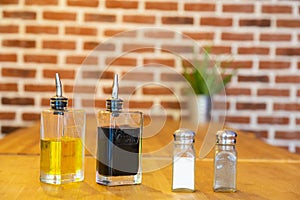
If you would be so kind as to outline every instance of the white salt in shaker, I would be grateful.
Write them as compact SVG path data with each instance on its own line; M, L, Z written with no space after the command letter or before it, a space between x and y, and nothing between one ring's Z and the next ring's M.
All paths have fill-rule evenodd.
M175 131L173 135L174 137L174 141L173 164L173 168L172 187L172 191L177 192L195 192L195 161L194 138L195 134L193 131L186 129L180 129Z

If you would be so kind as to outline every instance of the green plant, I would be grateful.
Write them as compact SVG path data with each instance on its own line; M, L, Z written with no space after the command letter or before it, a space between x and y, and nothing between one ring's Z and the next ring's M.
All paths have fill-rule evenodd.
M212 62L209 55L211 50L207 48L204 52L203 58L201 61L195 57L192 64L192 69L190 65L182 62L183 70L184 68L183 75L190 84L194 91L198 95L212 95L217 93L223 90L227 84L231 81L232 76L237 72L234 70L230 73L224 68L222 68L220 61Z

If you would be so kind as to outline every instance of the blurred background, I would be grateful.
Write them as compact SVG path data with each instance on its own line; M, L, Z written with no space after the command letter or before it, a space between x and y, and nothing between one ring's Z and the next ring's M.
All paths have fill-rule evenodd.
M175 83L177 79L171 71L182 73L182 58L164 51L164 48L176 53L178 49L190 59L202 49L193 50L191 40L201 47L210 47L210 59L219 61L222 67L236 72L226 88L226 125L233 128L253 132L268 143L285 148L292 152L300 153L300 84L300 2L281 0L246 1L238 0L207 1L203 0L0 0L0 124L0 138L19 128L30 126L39 120L41 110L49 108L49 98L55 95L54 79L55 73L59 71L64 87L64 95L70 98L72 103L73 89L79 74L83 77L100 81L97 86L97 96L93 96L95 88L86 84L77 88L87 97L78 104L84 106L92 99L94 107L101 108L105 107L105 100L110 94L111 81L114 73L125 74L132 72L127 77L130 83L122 85L121 93L130 95L130 108L145 110L155 107L164 108L169 118L178 119L182 105L173 91L181 92L183 86ZM136 28L150 28L141 38ZM117 35L122 37L122 44L110 41ZM106 70L96 68L100 64L111 66ZM152 31L150 27L161 28L161 31ZM133 71L137 66L145 66L141 70ZM148 82L142 87L135 87L144 82ZM119 57L114 56L113 52L118 52ZM79 73L83 66L86 71ZM167 82L171 84L154 84ZM103 61L101 55L106 55Z

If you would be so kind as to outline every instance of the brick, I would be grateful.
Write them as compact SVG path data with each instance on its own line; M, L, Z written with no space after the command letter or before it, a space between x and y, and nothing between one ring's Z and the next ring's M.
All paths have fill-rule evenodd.
M51 40L47 40L42 42L42 47L45 49L58 49L56 50L60 49L67 50L72 50L76 49L76 43L73 41L67 41Z
M300 76L296 75L277 75L275 78L275 82L278 83L300 83Z
M265 110L266 108L266 103L252 103L248 102L244 103L238 102L236 104L236 109L239 110Z
M211 46L213 47L204 46L203 48L205 49L210 48L210 54L216 54L214 55L221 54L231 54L231 47L229 46Z
M253 13L254 11L254 5L252 4L224 4L222 8L222 11L225 12L242 13Z
M238 54L243 54L258 55L268 55L270 51L268 47L239 47L238 50Z
M245 124L249 124L250 122L250 117L246 116L228 116L228 114L225 118L225 123L234 123Z
M300 138L300 132L298 131L275 131L275 138L278 139L282 139L295 140L299 140Z
M239 96L243 95L246 96L250 96L251 94L251 90L248 88L233 88L232 87L224 89L226 90L226 95L231 96Z
M8 40L2 40L2 46L9 47L13 47L28 48L34 48L36 46L36 42L33 40L12 40L6 39Z
M26 33L39 34L58 34L58 27L54 26L41 26L33 25L29 25L27 26L26 27Z
M4 111L0 112L0 119L3 120L10 120L15 119L16 114L13 112L2 112Z
M250 76L242 75L238 75L238 81L241 82L260 82L265 83L269 82L269 77L266 75L248 75Z
M290 95L290 91L287 89L277 89L267 88L265 89L258 89L257 91L257 95L260 96L282 97L288 97Z
M71 85L65 85L64 87L64 91L68 93L72 93L74 92L78 93L91 94L95 94L96 92L96 87L92 86L80 85L76 85L76 87Z
M178 109L186 107L186 105L184 103L167 101L161 101L160 103L163 108L168 109Z
M120 86L119 89L119 94L122 95L134 95L136 92L136 88L134 87L126 86L128 87L124 86ZM103 87L103 93L106 94L111 95L112 91L112 88L110 87ZM114 78L109 79L111 80Z
M9 92L11 91L13 92L18 91L18 85L15 83L0 83L0 91L5 91Z
M199 11L204 12L211 11L215 11L215 6L216 8L215 4L211 3L185 3L184 6L184 10L189 11Z
M3 105L20 105L24 106L29 105L34 105L34 100L33 98L17 97L13 98L9 98L3 97L1 101Z
M186 79L183 77L184 76L178 73L161 73L161 80L163 81L170 82L174 82L178 83L182 81L182 82L186 82Z
M289 124L289 117L282 117L266 116L258 116L257 121L258 124L277 124L284 125Z
M43 63L56 64L57 62L57 56L53 55L39 55L29 54L25 54L24 57L24 62L29 63Z
M222 41L223 40L238 41L246 41L253 40L253 34L251 33L233 33L223 32L221 36Z
M24 90L28 92L55 92L55 86L53 85L49 85L33 84L25 84L24 86Z
M296 48L295 46L295 48L291 47L290 48L286 47L287 48L277 48L276 51L276 55L280 55L291 56L300 56L300 48Z
M178 52L178 54L183 53L193 53L193 47L188 45L171 45L165 44L167 45L162 45L161 50L163 52L169 52L177 54Z
M162 20L162 24L178 25L187 25L191 24L190 25L194 23L194 19L191 17L162 17L161 22Z
M163 65L163 66L174 67L175 65L175 60L173 59L166 59L150 58L144 58L143 63L144 65L153 66L157 66L159 67Z
M122 50L124 52L128 52L133 53L131 52L143 53L148 52L146 53L153 52L155 51L155 47L154 44L143 44L125 43L124 45L123 43Z
M136 37L136 32L134 31L127 31L124 29L108 29L104 31L104 35L106 36L110 36L125 37Z
M40 113L23 113L22 115L22 119L25 121L35 121L40 120Z
M146 2L145 4L145 8L151 10L156 10L169 11L173 11L171 10L177 11L178 4L176 3L178 2L162 2L156 1L152 1L150 2Z
M63 82L64 79L75 79L76 73L75 75L75 70L69 70L53 69L44 69L43 72L43 77L48 78L55 79L55 74L58 73L59 73L60 78Z
M0 33L18 33L19 29L19 27L15 25L0 25Z
M212 32L183 32L184 36L182 37L186 38L190 38L196 40L213 40L214 38L214 33Z
M7 53L9 54L4 53L0 53L0 62L16 62L17 60L17 55L13 53Z
M107 43L91 42L84 42L84 46L83 48L87 50L90 50L94 49L96 51L115 51L116 47L115 48L115 44L111 43Z
M128 73L125 73L122 78L123 81L123 79L126 80L143 81L152 81L154 80L154 76L153 73L143 72L132 72Z
M86 107L101 108L106 108L106 101L104 100L97 100L83 99L81 102L82 106L86 108Z
M278 110L291 111L300 111L300 104L298 103L274 103L273 108L273 110L278 111Z
M164 87L144 87L142 90L143 94L146 95L172 95L173 93L173 89L168 88Z
M12 68L11 67L9 68L3 67L1 71L2 72L2 76L5 77L11 77L28 78L34 78L36 74L36 70L34 69L28 69Z
M223 17L225 18L211 17L201 17L200 20L200 25L209 26L226 27L232 26L233 23L231 18L227 18Z
M260 40L263 41L272 41L276 42L285 41L290 41L292 37L291 34L270 34L264 33L266 34L261 34L260 36Z
M97 34L97 29L95 28L88 28L72 27L67 27L65 28L65 32L66 34L77 35L96 36Z
M166 39L164 38L171 39L175 37L175 36L174 32L168 31L159 30L155 30L151 31L152 30L148 30L144 32L144 36L147 38L153 38L160 39L158 38Z
M36 19L36 14L35 12L27 11L3 11L3 17L6 18L18 18L26 20L35 19Z
M132 23L149 24L154 24L155 22L155 16L150 16L134 15L124 15L123 18L123 22Z
M226 65L222 64L225 62L221 62L221 66L223 67L226 66L226 68L241 69L251 69L253 65L253 62L251 61L239 61L235 60L235 61L226 62L225 61Z
M151 108L153 104L153 102L151 101L140 101L130 100L129 103L129 108L141 108L139 109L144 108L144 109L147 108Z
M277 27L282 27L295 28L299 28L300 26L300 20L295 19L295 20L290 19L284 20L286 19L278 19L276 22Z
M66 59L66 63L69 64L77 64L82 65L80 64L89 65L97 65L98 63L98 59L97 57L93 57L89 56L90 57L83 56L79 56L73 55L75 56L67 56Z
M49 20L56 20L61 21L59 20L75 21L76 19L76 13L66 12L58 12L50 11L46 11L44 12L43 13L43 18Z
M58 0L25 0L25 5L37 5L41 6L54 5L58 5Z
M137 9L138 7L138 1L131 1L115 0L109 0L105 2L106 9L107 8L114 8L131 9Z
M97 0L67 0L67 5L70 6L85 7L98 7L99 3L99 1Z
M239 21L239 26L250 26L265 27L270 27L271 25L271 20L269 19L242 19L240 20Z
M259 64L259 69L267 69L271 70L276 69L289 69L290 67L290 62L278 61L260 61Z
M116 16L111 14L95 14L87 13L86 15L85 13L84 19L85 21L94 22L115 22L116 20Z
M278 14L292 14L292 7L288 5L262 5L262 8L261 9L263 13Z
M137 64L137 60L134 58L128 58L120 57L118 58L107 58L105 62L106 64L111 65L127 66L135 67Z
M0 5L5 5L14 4L18 4L19 2L19 0L0 0Z
M85 79L107 79L112 80L114 77L114 72L108 71L83 71L82 73L82 77Z

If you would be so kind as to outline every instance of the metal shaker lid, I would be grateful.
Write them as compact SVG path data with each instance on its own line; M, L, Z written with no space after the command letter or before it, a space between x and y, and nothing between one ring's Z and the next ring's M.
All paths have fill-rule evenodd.
M176 130L173 135L174 136L174 140L175 142L184 143L194 143L194 140L195 132L194 132L191 130L185 128L181 128L181 129Z
M231 130L221 130L217 132L216 137L216 142L217 144L232 145L236 144L236 141L237 133Z

